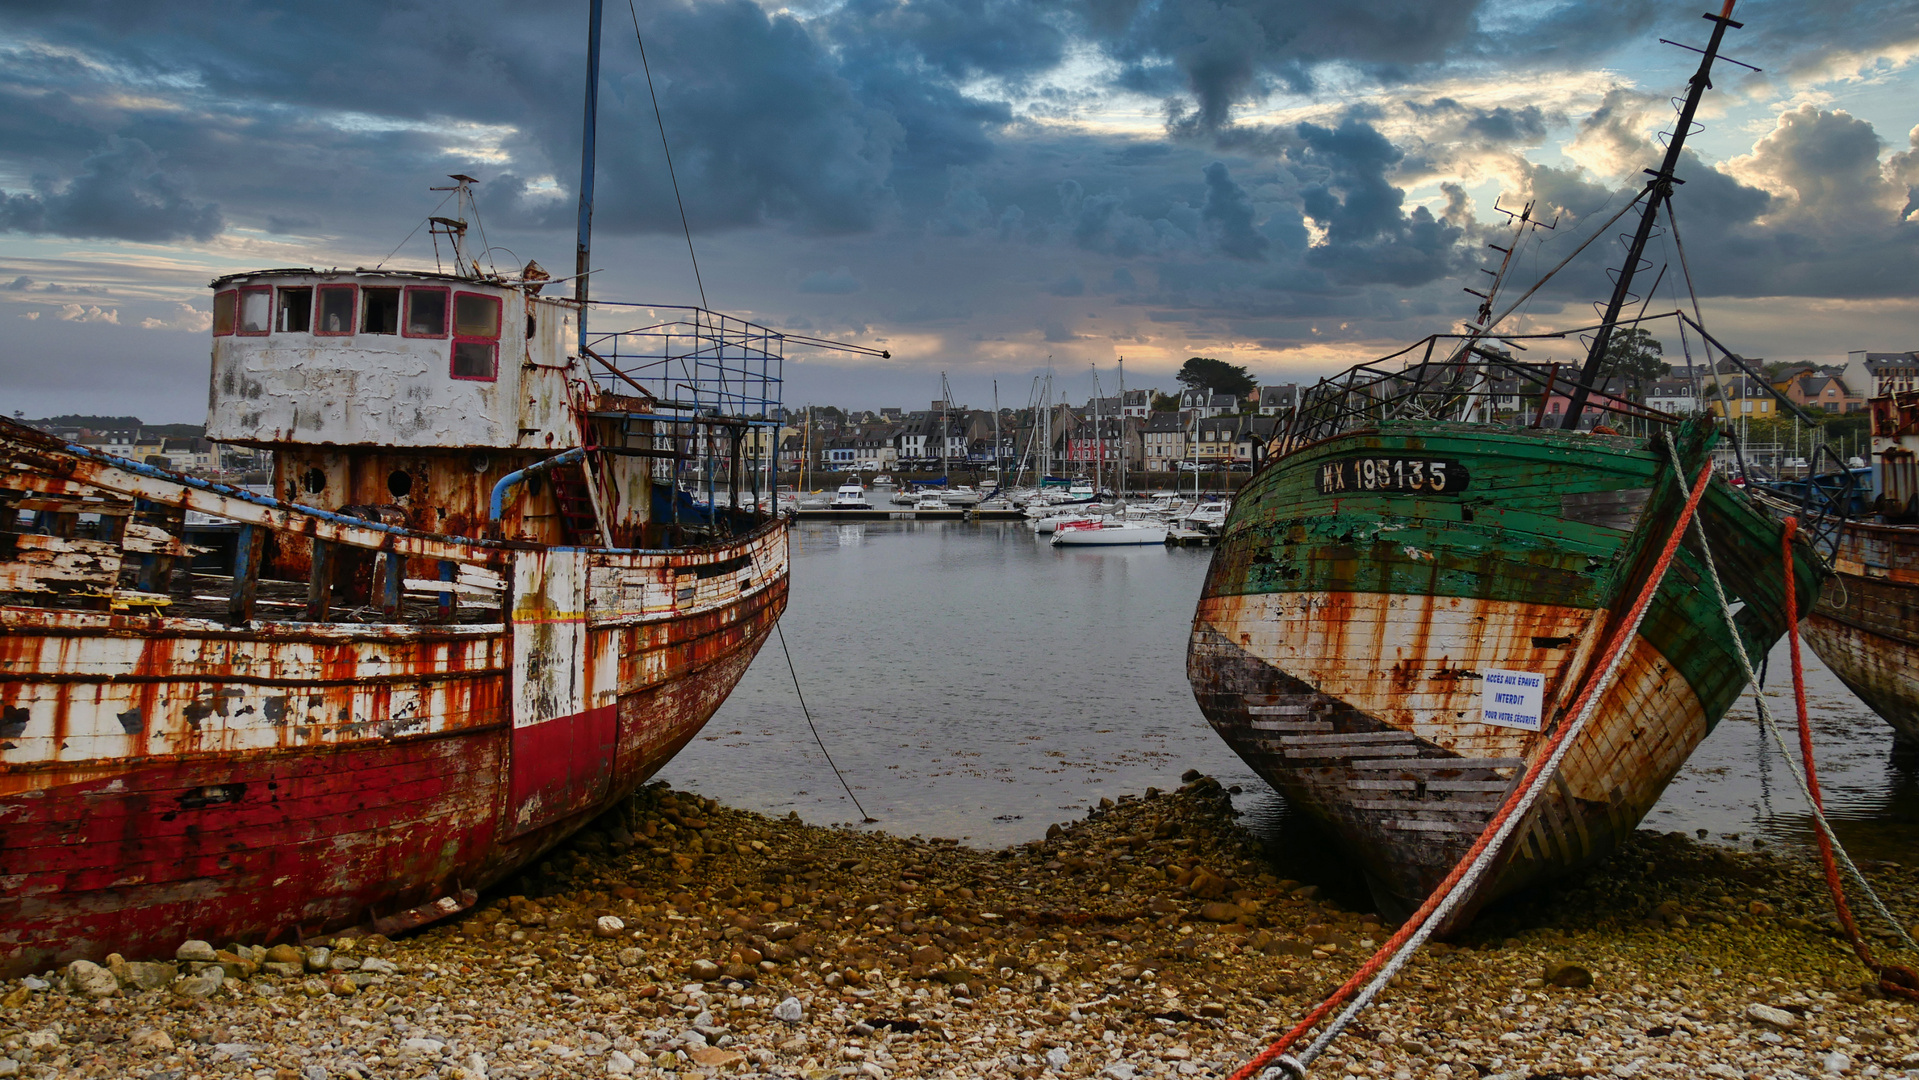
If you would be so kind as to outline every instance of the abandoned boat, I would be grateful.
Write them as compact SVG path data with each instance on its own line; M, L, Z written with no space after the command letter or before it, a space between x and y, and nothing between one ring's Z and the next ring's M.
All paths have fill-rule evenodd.
M1892 727L1899 742L1919 748L1919 391L1902 390L1869 399L1872 442L1872 490L1877 496L1865 507L1854 507L1850 481L1853 470L1834 469L1814 477L1787 496L1771 491L1762 493L1780 514L1793 513L1831 548L1835 583L1823 592L1801 630L1815 653L1840 680Z
M688 742L728 694L785 608L788 566L786 529L754 506L770 465L743 450L772 404L738 408L743 375L755 397L775 397L777 357L708 363L711 381L688 392L677 361L726 326L733 341L774 337L707 312L654 324L682 331L659 356L655 394L643 393L648 365L608 351L604 370L573 347L580 305L538 295L538 284L434 273L278 270L215 281L210 439L274 452L271 498L100 453L0 420L0 972L10 976L79 958L169 952L183 939L258 941L364 925L398 928L455 911L627 795ZM239 523L227 552L191 546L182 519L193 510ZM674 478L695 457L727 477L721 499L694 499Z
M1492 305L1511 257L1467 332L1426 338L1402 367L1365 363L1308 391L1263 467L1235 497L1194 616L1188 672L1202 712L1236 752L1293 804L1327 823L1361 866L1383 910L1402 916L1420 904L1469 848L1582 692L1601 677L1603 657L1619 636L1625 659L1550 786L1449 925L1460 927L1489 899L1601 857L1634 828L1743 687L1733 635L1757 658L1784 632L1782 526L1721 476L1711 479L1696 514L1736 613L1736 632L1724 618L1690 534L1635 635L1624 641L1626 611L1643 590L1720 433L1711 415L1683 422L1605 393L1600 376L1613 328L1643 322L1621 316L1656 213L1671 192L1680 151L1730 15L1719 15L1663 166L1643 190L1641 224L1600 325L1539 337L1592 333L1592 348L1576 374L1516 360L1494 344ZM1791 563L1802 603L1817 595L1826 571L1802 539ZM1496 335L1521 348L1524 335ZM1531 208L1515 217L1523 235Z
M432 217L433 234L452 243L453 272L271 269L213 281L209 439L273 454L270 496L119 458L0 419L0 978L109 954L170 955L182 939L263 943L364 926L391 934L457 912L625 797L690 741L730 692L782 614L789 590L787 530L760 495L772 492L784 345L815 344L707 310L591 301L587 293L600 9L593 3L577 270L570 299L540 295L549 278L534 265L503 275L465 247L466 217ZM186 515L227 522L224 547L195 543ZM622 313L616 332L587 334L592 312ZM454 176L461 210L471 213L471 177Z

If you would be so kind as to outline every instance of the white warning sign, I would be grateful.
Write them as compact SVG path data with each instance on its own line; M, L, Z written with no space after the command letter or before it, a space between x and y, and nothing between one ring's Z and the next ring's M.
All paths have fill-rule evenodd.
M1498 669L1484 669L1481 688L1482 719L1485 724L1537 731L1541 728L1544 676L1536 673Z

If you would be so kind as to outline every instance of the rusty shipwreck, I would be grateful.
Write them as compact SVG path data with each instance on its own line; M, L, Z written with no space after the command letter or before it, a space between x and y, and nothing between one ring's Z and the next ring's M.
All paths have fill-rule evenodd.
M704 312L654 323L658 394L642 393L648 365L605 354L605 370L571 347L580 307L513 282L455 275L290 270L238 275L215 282L210 437L274 452L271 497L170 473L0 422L0 967L9 976L72 959L170 950L180 939L253 940L450 913L624 796L683 747L722 702L782 613L787 593L786 529L755 498L767 465L751 456L765 429L740 399L774 397L775 336ZM235 522L230 553L194 553L182 525L191 511ZM682 377L680 359L705 347L703 378ZM674 481L698 465L710 499Z
M436 244L452 244L452 271L268 269L213 281L209 437L272 453L271 493L229 487L106 454L0 419L0 976L10 977L80 958L170 953L183 938L260 943L365 925L392 932L456 912L635 789L690 740L725 699L782 614L788 594L788 536L771 507L785 338L769 329L703 309L610 304L587 296L600 6L594 2L577 269L570 298L541 294L551 283L535 265L503 275L465 247L465 216L431 218ZM454 177L461 209L471 211L471 177ZM225 524L189 536L189 518Z
M1780 515L1796 514L1831 551L1835 583L1823 592L1802 629L1814 652L1841 681L1893 728L1897 742L1909 750L1919 746L1919 391L1899 389L1869 399L1871 430L1870 501L1857 491L1858 469L1819 469L1803 483L1775 485L1762 494ZM1884 382L1896 386L1914 367L1895 368Z
M1649 321L1626 310L1634 271L1676 180L1673 171L1731 14L1720 12L1664 161L1637 199L1640 222L1599 324L1536 336L1551 341L1588 333L1592 348L1577 370L1521 361L1511 351L1537 342L1495 330L1506 314L1492 314L1506 265L1471 325L1324 381L1306 393L1268 461L1236 497L1194 615L1188 673L1203 713L1235 751L1293 804L1327 824L1364 872L1382 909L1401 915L1417 906L1466 852L1600 666L1594 662L1611 646L1722 431L1710 414L1682 422L1607 392L1604 374L1612 332ZM1661 582L1620 666L1557 774L1452 925L1503 893L1595 860L1631 831L1742 689L1733 640L1758 657L1784 632L1782 527L1744 492L1715 475L1696 517L1737 613L1733 626L1722 615L1692 532ZM1816 596L1826 570L1802 539L1791 560L1801 598ZM1531 223L1520 213L1514 247Z

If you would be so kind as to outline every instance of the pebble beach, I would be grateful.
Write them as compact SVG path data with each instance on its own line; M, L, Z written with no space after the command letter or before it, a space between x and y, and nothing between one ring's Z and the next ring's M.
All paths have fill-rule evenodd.
M656 783L464 914L398 940L351 934L287 944L184 941L174 957L108 957L0 985L0 1077L140 1077L148 1080L607 1077L1226 1077L1338 985L1392 932L1377 915L1339 905L1316 885L1275 876L1271 851L1236 822L1228 794L1211 778L1191 774L1180 789L1110 800L1032 843L997 850L752 814ZM1492 907L1458 938L1429 946L1311 1073L1315 1076L1498 1078L1645 1076L1746 1078L1919 1075L1919 1005L1882 996L1839 935L1817 868L1798 857L1643 831L1589 873ZM1919 903L1913 870L1884 862L1866 868L1896 912Z

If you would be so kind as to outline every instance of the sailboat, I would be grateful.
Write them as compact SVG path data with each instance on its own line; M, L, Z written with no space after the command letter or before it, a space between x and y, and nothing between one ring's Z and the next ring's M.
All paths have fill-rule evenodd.
M1606 393L1601 379L1611 335L1648 319L1625 312L1635 272L1678 180L1674 172L1726 31L1737 26L1729 4L1717 15L1663 160L1643 189L1613 220L1636 208L1640 221L1582 366L1572 373L1515 360L1497 341L1523 349L1528 337L1495 332L1519 302L1493 314L1511 254L1466 332L1433 335L1395 355L1323 381L1307 391L1265 465L1235 497L1194 615L1187 670L1200 707L1220 736L1291 803L1329 824L1390 914L1408 913L1446 876L1589 685L1601 696L1546 795L1538 800L1451 925L1460 926L1493 897L1598 860L1633 829L1743 687L1734 641L1758 657L1785 631L1782 527L1748 496L1715 474L1705 488L1696 517L1738 616L1729 627L1706 579L1708 568L1690 535L1635 633L1626 621L1722 432L1713 416L1681 421ZM1793 543L1790 570L1803 603L1811 603L1828 571L1804 539ZM1540 406L1507 416L1494 409L1493 383L1517 379ZM1600 659L1616 645L1625 657L1616 678L1603 683ZM1565 410L1549 425L1547 403L1563 394ZM1617 435L1612 425L1647 429L1643 436ZM1520 236L1532 223L1527 210L1514 217Z
M107 955L170 956L182 939L268 943L356 929L394 934L458 913L627 796L691 740L728 695L784 612L790 575L786 528L759 495L775 490L775 454L748 452L779 427L783 336L705 308L646 305L640 324L589 332L588 316L632 310L588 297L600 0L592 3L578 258L571 299L551 295L537 263L502 274L465 245L474 179L454 176L458 215L431 219L455 265L413 270L274 269L231 274L213 282L209 438L273 453L271 494L235 488L101 452L0 418L0 629L7 651L0 717L0 978ZM211 552L187 532L189 513L233 522L231 538Z

